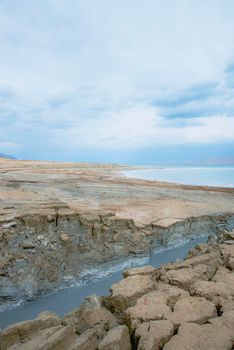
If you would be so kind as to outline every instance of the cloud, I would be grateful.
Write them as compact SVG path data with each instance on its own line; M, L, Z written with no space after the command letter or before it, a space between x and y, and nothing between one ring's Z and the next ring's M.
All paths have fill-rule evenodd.
M42 157L52 156L65 151L74 154L84 149L91 154L94 150L110 151L137 150L148 148L166 147L234 142L233 130L234 100L233 90L234 82L233 56L234 36L234 1L221 2L217 0L195 1L176 0L170 3L164 0L147 0L143 3L132 0L127 1L101 0L97 2L89 0L69 0L65 2L61 0L21 1L8 0L0 2L0 68L0 140L7 140L5 145L0 145L7 152L11 151L11 145L23 145L15 148L16 156L35 158L39 152Z
M182 120L183 126L179 125L180 120L168 120L157 114L157 110L151 107L145 107L139 106L106 115L97 119L87 119L69 128L62 128L53 132L53 139L64 141L65 147L80 149L87 149L89 148L105 150L106 149L120 150L139 149L149 147L159 146L195 144L207 144L220 142L234 140L234 118L225 116L202 117L194 119L187 118L186 123Z

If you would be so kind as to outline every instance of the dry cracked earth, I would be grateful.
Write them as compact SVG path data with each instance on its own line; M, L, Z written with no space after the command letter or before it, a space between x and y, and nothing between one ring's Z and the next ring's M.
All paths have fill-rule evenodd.
M7 328L0 333L0 350L53 350L129 350L133 349L144 350L233 350L234 341L234 232L222 231L217 240L211 238L208 244L200 244L195 248L191 250L184 261L166 265L158 269L148 266L128 270L123 273L125 279L111 286L111 294L107 297L98 297L94 295L87 298L79 309L73 311L60 318L55 314L47 312L38 315L36 319L16 324Z

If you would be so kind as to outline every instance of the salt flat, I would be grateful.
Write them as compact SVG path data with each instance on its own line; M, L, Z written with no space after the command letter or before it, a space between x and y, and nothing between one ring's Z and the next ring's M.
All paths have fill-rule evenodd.
M7 217L11 218L24 212L37 211L48 209L70 208L77 212L111 212L118 217L132 219L138 226L153 223L164 226L169 226L176 222L192 216L214 215L234 212L234 189L229 189L179 185L154 181L132 179L122 176L121 171L130 167L112 164L80 163L44 162L34 161L20 161L4 159L0 159L0 217L4 221Z

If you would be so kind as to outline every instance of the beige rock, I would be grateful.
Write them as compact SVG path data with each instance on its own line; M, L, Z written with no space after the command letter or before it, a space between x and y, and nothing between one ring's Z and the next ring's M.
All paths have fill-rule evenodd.
M37 318L33 320L17 323L13 325L8 327L0 332L0 338L1 350L7 349L17 343L25 342L27 339L31 339L33 337L38 333L48 328L57 326L61 324L61 321L57 315L53 313L49 312L46 312L39 314Z
M118 324L116 319L108 310L103 307L92 310L87 311L86 313L81 315L79 312L74 311L69 314L65 315L63 319L63 323L66 324L74 325L77 333L80 334L88 329L93 327L96 325L102 325L103 329L109 330Z
M152 275L152 274L156 269L153 267L149 265L145 265L147 266L138 267L130 269L123 271L123 277L125 278L136 275Z
M213 279L213 281L218 282L227 283L231 289L232 288L234 291L234 273L229 271L228 269L222 266L217 270L217 271Z
M29 338L24 340L23 342L17 343L7 349L10 350L39 350L44 347L50 337L55 333L64 328L61 324L60 326L52 327L39 332L40 333L35 334L31 339Z
M34 249L35 247L35 243L33 241L29 240L25 240L21 243L21 247L24 249Z
M174 310L172 314L167 317L170 322L177 326L183 324L181 323L190 322L201 324L207 322L210 318L217 317L217 313L215 305L209 301L204 298L200 297L188 297L177 301L174 306Z
M68 326L66 327L58 326L56 327L52 327L44 330L34 335L33 339L25 339L18 343L16 343L12 346L5 349L12 350L64 350L68 348L74 341L77 337L72 327Z
M60 240L65 243L67 243L70 239L68 234L64 233L63 232L60 236Z
M227 267L233 271L234 269L234 258L230 257L229 256L227 263Z
M234 310L234 297L230 296L223 297L219 296L217 296L216 299L216 305L219 312L221 315L224 312L230 311Z
M167 305L168 299L167 295L157 291L146 294L138 299L136 305L127 309L125 315L125 319L127 324L132 332L134 331L137 326L141 323L153 320L159 320L169 318L170 314L172 313L171 308Z
M173 307L176 301L178 300L189 296L189 292L175 286L169 285L171 284L158 283L157 286L157 291L166 294L166 295L168 299L167 304L171 307Z
M104 330L109 330L114 327L118 325L117 321L113 314L104 307L102 307L96 294L85 299L84 303L82 304L80 308L69 313L64 316L61 322L66 325L70 325L74 326L77 333L80 334L84 332L89 329L98 325Z
M205 264L201 264L190 268L185 268L174 270L170 270L161 274L159 277L160 281L166 282L184 289L188 290L192 284L199 280L209 280L214 274L216 269L212 266L204 265Z
M222 254L224 261L227 262L230 258L234 258L234 246L232 245L220 245L219 248Z
M131 346L129 332L127 327L125 326L119 326L109 331L106 336L101 342L98 347L98 350L131 350Z
M212 322L202 325L198 325L194 323L184 323L179 327L178 334L171 338L162 350L224 350L228 350L232 349L234 338L234 311L229 313L225 313L220 317L215 318L210 321Z
M155 290L155 284L149 275L135 275L126 278L122 280L118 283L113 284L111 288L111 296L106 298L105 302L110 310L117 313L120 313L127 309L129 306L133 306L138 298L147 293Z
M44 236L42 235L38 235L37 238L39 240L43 240L44 238Z
M200 243L195 246L195 247L190 249L189 252L186 257L185 260L189 259L205 254L209 253L216 250L215 249L215 248L208 244L204 243Z
M169 321L165 320L158 320L156 321L152 321L143 323L138 326L135 332L135 338L139 341L137 349L140 350L161 350L163 347L169 340L173 335L174 331L174 327Z
M37 349L40 350L63 350L68 349L68 348L75 340L77 336L76 335L73 329L73 327L67 326L60 329L56 332L51 335L45 342L45 343L41 345L42 346Z
M191 286L190 291L191 295L204 297L208 300L212 301L216 306L217 304L218 306L220 297L225 299L230 297L234 298L234 291L233 286L231 286L225 283L220 282L208 281L198 281L193 285Z
M80 335L71 346L68 350L97 350L98 346L98 340L97 336L96 331L95 329L90 329Z
M187 259L182 262L169 264L164 266L163 268L165 271L172 270L170 269L176 270L186 268L194 267L198 265L208 265L213 267L214 268L222 264L221 256L220 255L219 251L215 251L210 253L195 257Z

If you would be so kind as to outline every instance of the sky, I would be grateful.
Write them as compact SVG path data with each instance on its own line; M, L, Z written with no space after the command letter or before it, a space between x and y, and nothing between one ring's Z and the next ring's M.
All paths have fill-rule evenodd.
M234 0L228 0L97 0L0 0L0 152L11 154L20 159L32 159L128 163L133 164L234 162Z

